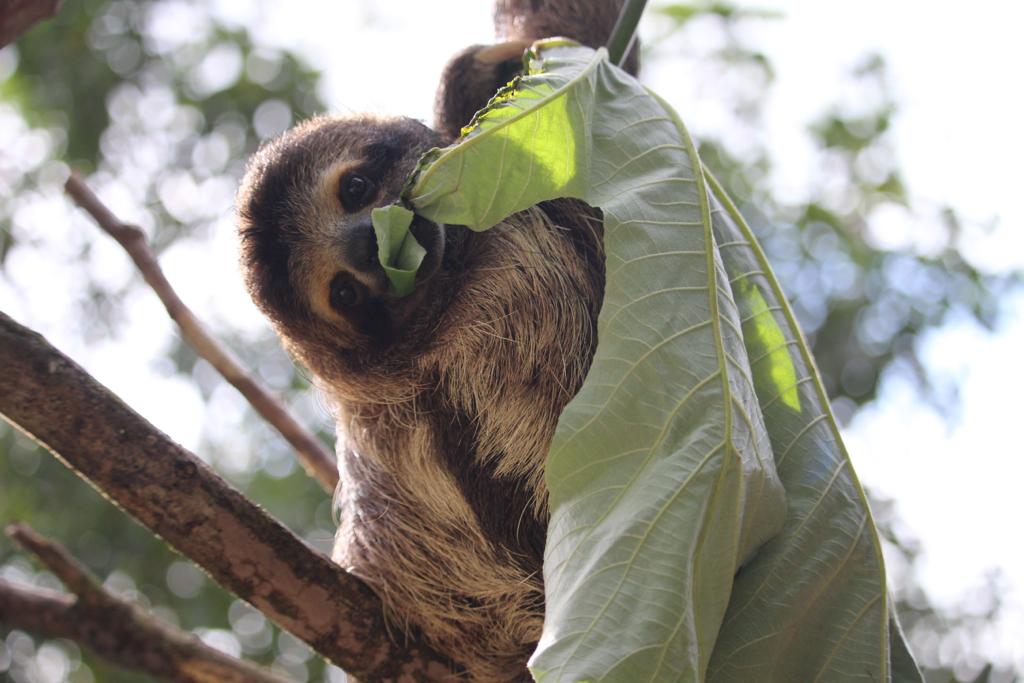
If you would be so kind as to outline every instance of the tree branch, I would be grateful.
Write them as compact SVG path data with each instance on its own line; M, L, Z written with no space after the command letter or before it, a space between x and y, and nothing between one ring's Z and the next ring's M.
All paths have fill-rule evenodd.
M636 31L639 20L646 6L646 0L625 0L619 16L610 36L607 45L610 63L618 66L622 66L636 40Z
M299 460L310 475L320 482L329 493L333 493L338 482L337 464L334 456L316 437L296 421L277 398L243 367L241 361L209 334L195 315L182 301L166 278L141 229L121 221L109 210L76 173L72 173L65 185L66 191L80 207L90 214L101 229L116 240L130 256L148 284L161 300L171 318L178 326L186 342L244 396L257 412L281 434L296 450Z
M0 580L0 621L50 637L69 638L87 647L103 658L126 668L142 671L158 678L179 683L287 683L285 679L250 663L228 655L205 644L197 637L165 623L133 603L111 594L61 546L39 535L26 525L12 524L5 531L19 546L31 553L56 574L75 596L17 586Z
M55 15L59 7L59 0L0 0L0 48L12 42L34 25L39 22Z
M442 657L417 644L399 646L389 640L380 602L368 586L308 546L210 470L202 461L158 431L68 358L48 344L45 339L0 312L0 412L180 552L199 564L217 581L342 668L366 681L454 681L450 666Z

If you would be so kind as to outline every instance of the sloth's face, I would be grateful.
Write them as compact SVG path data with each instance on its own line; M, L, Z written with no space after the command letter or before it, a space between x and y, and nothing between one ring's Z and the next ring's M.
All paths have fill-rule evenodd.
M461 230L449 230L417 217L410 230L427 252L414 293L404 298L394 297L377 256L377 243L371 223L371 210L394 202L420 154L442 141L431 129L409 119L363 117L320 117L295 128L258 152L251 163L238 198L242 262L252 296L305 363L323 375L323 357L378 357L425 332L439 309L443 265L452 264Z
M416 218L411 231L427 252L412 295L395 298L376 256L377 247L370 219L372 209L394 203L418 158L430 148L444 143L437 133L409 118L322 117L299 125L259 151L251 162L237 199L242 268L252 297L273 324L289 351L316 375L335 401L389 403L405 400L419 388L455 392L463 403L492 400L522 391L524 404L555 416L580 383L593 351L594 331L603 289L603 258L599 212L565 199L527 210L478 235L461 226L441 226Z

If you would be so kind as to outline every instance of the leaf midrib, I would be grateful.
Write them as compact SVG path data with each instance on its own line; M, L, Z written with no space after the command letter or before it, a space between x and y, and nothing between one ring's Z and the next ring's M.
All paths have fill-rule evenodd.
M709 284L709 309L713 331L712 335L722 382L724 425L724 438L730 452L725 455L728 461L723 463L719 478L723 477L738 452L735 446L733 431L733 394L729 379L728 356L723 340L719 304L720 287L715 260L715 247L709 195L703 171L703 165L689 132L672 107L662 98L648 88L648 92L664 111L681 137L691 161L698 193L698 199L704 231L706 254L706 271ZM695 593L698 583L695 573L691 586L695 620L698 601ZM698 662L710 659L710 653L704 658L705 644L698 639L696 643L698 650ZM740 491L738 500L742 501L745 491L745 479L740 476ZM742 542L742 534L737 534L735 554L739 554L738 544ZM702 545L704 541L703 534L699 541Z

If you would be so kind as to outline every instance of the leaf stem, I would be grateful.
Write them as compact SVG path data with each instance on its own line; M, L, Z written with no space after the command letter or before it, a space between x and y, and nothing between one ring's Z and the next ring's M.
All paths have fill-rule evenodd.
M647 0L626 0L607 44L611 64L619 65L624 61L634 41L637 24L646 6Z

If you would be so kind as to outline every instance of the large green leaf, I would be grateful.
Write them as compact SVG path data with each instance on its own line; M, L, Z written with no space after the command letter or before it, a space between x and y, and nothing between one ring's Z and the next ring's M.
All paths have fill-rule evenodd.
M528 74L498 95L455 146L428 154L409 183L405 199L417 213L435 221L486 229L516 211L556 197L576 197L603 209L608 276L593 365L583 387L561 416L546 468L552 508L545 561L546 627L530 667L538 681L828 681L889 679L889 608L875 530L799 332L751 234L704 168L676 113L597 52L562 41L544 41L527 54Z
M786 525L735 578L734 591L708 670L708 681L788 681L921 680L898 630L890 634L890 610L880 547L865 496L855 476L809 352L779 286L753 234L719 184L705 170L712 196L714 232L743 322L743 330L760 405L770 435L778 472L786 488L788 504ZM903 670L899 678L890 669L890 640L895 641Z

